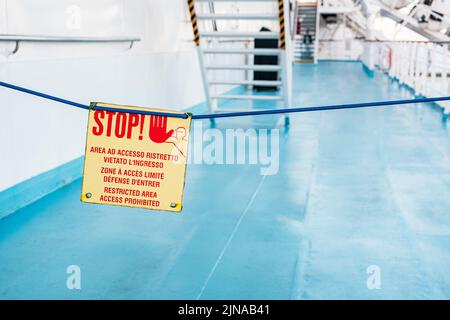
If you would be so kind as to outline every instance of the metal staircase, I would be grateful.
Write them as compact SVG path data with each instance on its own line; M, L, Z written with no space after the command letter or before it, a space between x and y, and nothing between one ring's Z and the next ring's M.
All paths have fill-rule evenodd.
M315 0L310 2L296 2L296 6L294 16L294 32L294 62L315 63L317 62L317 43L316 39L318 34L318 25L319 20L317 3Z
M251 102L243 102L242 100L253 101L263 100L267 102L269 107L286 108L290 106L290 68L286 51L286 42L285 29L285 8L289 8L288 0L187 0L202 77L207 104L211 113L234 111L251 111L253 106ZM278 48L255 48L255 39L278 40ZM278 57L276 65L255 64L255 56L273 56ZM254 72L277 72L276 80L254 80ZM240 100L245 107L240 109L231 108L227 110L223 105L232 100ZM260 87L275 87L276 91L272 94L252 92L255 86ZM260 26L269 26L270 31L260 31ZM256 13L262 9L268 9L269 13ZM290 120L285 116L285 125Z

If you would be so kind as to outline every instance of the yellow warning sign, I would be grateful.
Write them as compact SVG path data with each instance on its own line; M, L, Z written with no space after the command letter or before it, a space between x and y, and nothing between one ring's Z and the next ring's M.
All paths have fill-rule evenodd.
M186 168L189 134L191 117L183 118L139 114L124 112L124 110L136 110L153 111L172 114L187 114L168 110L151 109L100 103L93 103L89 114L81 201L90 203L137 207L155 210L181 211ZM101 106L119 111L101 110Z

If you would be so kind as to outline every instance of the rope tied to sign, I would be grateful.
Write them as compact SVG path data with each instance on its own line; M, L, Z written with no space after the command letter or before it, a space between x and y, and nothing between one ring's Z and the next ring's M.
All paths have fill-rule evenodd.
M8 83L0 81L0 86L46 99L87 110L97 110L128 113L180 118L186 119L190 116L194 119L208 119L234 117L266 115L293 113L333 110L389 106L409 104L426 103L444 101L450 101L450 96L426 98L407 99L384 101L368 102L348 104L325 105L314 107L301 107L264 110L231 112L206 114L174 113L158 112L154 111L136 110L112 108L101 106L94 106L86 105L44 93Z

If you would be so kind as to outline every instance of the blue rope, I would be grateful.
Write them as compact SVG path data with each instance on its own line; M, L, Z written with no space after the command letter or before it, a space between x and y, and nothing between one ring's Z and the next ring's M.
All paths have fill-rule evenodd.
M279 114L288 113L294 113L318 111L331 110L361 108L409 104L426 103L442 101L450 101L450 96L443 97L408 99L385 101L348 104L327 105L323 106L313 107L289 108L251 111L230 112L220 113L192 115L192 119L209 119L231 117ZM0 81L0 86L40 97L87 110L100 110L116 112L122 112L134 114L154 115L187 119L189 117L189 113L171 113L140 110L135 110L98 106L92 107L68 100L60 98L40 92L32 90Z
M134 114L154 115L188 119L188 113L179 114L177 113L170 113L150 111L140 110L133 110L121 108L114 108L98 106L92 107L75 102L50 95L18 86L3 82L0 82L0 86L2 86L14 90L26 93L32 95L47 99L79 108L87 110L92 110L90 109L99 110L117 112L122 112Z
M70 105L80 108L88 110L90 109L90 106L67 100L63 99L53 96L39 92L22 87L3 82L0 82L0 86L1 86L14 90L37 96L43 98Z
M211 114L193 115L191 119L206 119L230 117L250 116L259 115L266 115L286 113L294 113L318 111L331 110L360 108L395 105L410 104L425 103L441 101L450 101L450 96L445 97L423 98L397 100L373 102L347 104L329 105L314 107L287 108L283 109L276 109L252 111L219 113Z

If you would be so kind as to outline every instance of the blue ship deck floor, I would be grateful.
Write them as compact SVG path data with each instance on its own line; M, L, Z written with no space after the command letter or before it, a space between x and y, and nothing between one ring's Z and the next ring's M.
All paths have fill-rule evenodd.
M28 298L87 299L277 299L348 298L389 299L450 298L450 145L449 132L439 110L431 105L408 106L305 113L292 115L290 129L282 137L280 147L280 171L276 176L261 176L257 165L188 165L184 209L181 215L148 212L138 209L82 204L79 200L81 184L79 180L0 220L0 299ZM379 73L372 78L365 74L360 63L321 62L317 65L295 65L294 100L296 106L373 101L411 97L409 92ZM66 289L67 265L81 266L82 291ZM369 290L366 285L369 265L378 265L381 271L381 290ZM261 119L219 119L218 127L261 126Z

